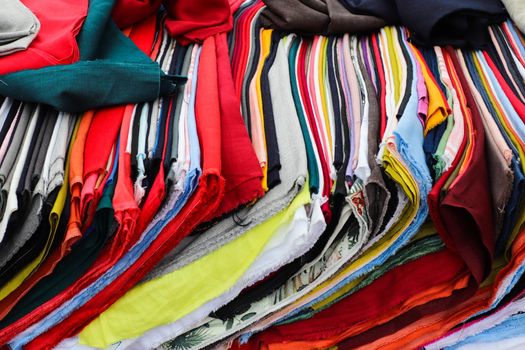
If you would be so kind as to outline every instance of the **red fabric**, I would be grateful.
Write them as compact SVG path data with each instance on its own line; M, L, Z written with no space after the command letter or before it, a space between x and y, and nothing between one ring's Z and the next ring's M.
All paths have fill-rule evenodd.
M466 132L463 139L457 155L450 167L437 181L432 188L427 197L427 200L429 208L429 213L435 226L441 237L448 247L454 251L456 251L454 240L448 235L447 230L440 213L440 201L444 195L441 192L445 184L452 175L458 166L465 151L467 143L467 134ZM452 71L453 67L447 67L447 71ZM459 86L453 86L457 89Z
M207 37L216 34L230 31L233 23L228 0L174 0L165 2L169 17L166 21L166 27L169 33L183 44L194 42L201 42Z
M432 301L414 308L394 319L388 322L373 328L354 337L344 340L337 345L339 350L353 349L371 343L388 335L393 334L398 330L410 325L425 316L436 314L440 312L448 310L456 306L469 299L476 292L478 285L473 278L466 288L454 291L452 295L448 297Z
M118 0L113 10L112 15L114 19L121 28L128 26L156 12L162 2L165 7L168 14L165 25L169 33L176 38L178 42L184 45L193 42L201 42L208 37L216 34L230 31L233 24L229 1L225 0Z
M491 269L496 234L494 229L492 201L490 192L489 173L485 148L485 136L484 127L475 102L454 52L451 48L447 48L447 52L453 62L461 85L457 88L464 93L467 100L467 107L471 115L473 130L471 137L473 141L472 157L468 166L463 173L458 176L443 199L440 206L440 213L447 231L438 231L443 237L447 235L453 240L455 249L462 257L479 284L488 275Z
M336 336L343 331L361 323L366 322L383 314L393 308L399 308L411 296L422 292L434 286L446 283L456 278L465 271L465 266L462 260L447 249L439 252L426 255L418 259L402 265L386 273L372 284L343 299L330 307L316 314L312 318L270 328L251 339L246 349L258 349L261 344L267 344L291 341L310 341L323 339ZM434 268L440 266L439 270Z
M245 1L243 0L229 0L230 8L232 13L236 12L242 4Z
M256 199L264 194L261 182L262 178L262 171L240 112L240 102L235 93L230 66L226 34L218 34L217 39L217 64L221 117L221 149L223 173L226 183L224 198L215 216L220 216Z
M0 56L0 75L22 70L35 69L62 64L70 64L78 61L80 56L76 40L76 36L79 32L83 24L87 14L88 4L88 0L55 0L51 1L31 0L22 0L21 2L39 19L41 27L39 32L36 37L26 50L17 52L6 56Z
M201 146L203 162L202 166L203 172L199 182L198 189L174 220L167 224L158 237L139 259L111 284L83 306L58 325L40 336L27 345L25 349L50 349L63 339L77 333L99 314L106 309L141 279L169 252L200 223L210 218L217 209L224 192L224 180L221 176L221 145L220 114L215 41L215 37L210 37L204 41L199 64L199 76L208 78L200 80L197 86L196 105L196 117L197 129Z
M446 180L457 166L459 159L464 152L466 140L464 140L458 156L449 171L443 175L430 192L428 198L430 214L440 235L449 248L457 252L464 260L479 284L486 277L491 269L495 237L491 196L489 189L489 172L485 152L485 137L484 128L478 110L453 51L446 50L445 55L449 71L458 77L460 85L455 86L456 90L463 91L468 104L463 106L463 112L466 117L471 119L474 132L470 135L472 147L472 157L466 169L453 182L447 193L443 194L441 189ZM466 133L470 132L466 127Z
M247 63L250 53L250 49L253 44L253 40L250 39L251 33L250 27L253 23L254 15L265 5L260 1L255 5L250 7L244 11L236 21L236 28L234 40L235 40L234 50L231 61L232 73L233 73L234 85L238 100L240 100L242 92L242 86L247 67Z
M138 22L143 19L156 13L160 6L162 0L117 0L112 11L112 17L116 24L121 28L126 28Z
M160 165L157 175L145 201L140 214L137 224L137 228L136 230L137 234L142 234L159 209L166 195L166 189L164 167ZM165 135L164 139L168 139L168 130L171 126L170 119L171 121L171 110L173 107L173 100L172 98L167 113L167 118L164 131ZM166 141L163 146L162 160L160 164L164 164L167 146Z
M379 90L380 96L379 97L381 118L380 119L380 139L382 139L386 128L386 105L385 101L386 97L386 93L385 89L386 85L383 68L381 62L382 62L380 50L377 39L377 34L373 34L371 37L371 43L376 63L375 66L377 70L378 76L379 82L378 80Z
M361 345L365 345L399 332L407 332L406 326L418 329L420 333L424 333L426 337L413 336L417 339L417 344L412 343L412 339L407 340L415 348L421 347L430 340L434 340L451 333L450 327L453 327L488 307L492 302L492 298L505 279L523 263L524 259L525 235L523 229L514 242L511 250L512 256L508 264L498 272L493 285L478 289L478 283L473 279L466 289L455 292L451 297L434 301L416 308L387 323L344 341L339 345L341 349L354 349ZM434 321L437 333L429 333L428 328L423 328L420 323L427 323L424 318L433 318L439 314L442 322L438 323ZM465 328L482 319L476 319L464 324ZM396 348L408 348L403 344L396 344ZM498 306L503 307L512 301ZM516 296L514 301L522 296ZM398 338L406 339L400 335ZM486 296L479 299L480 295Z

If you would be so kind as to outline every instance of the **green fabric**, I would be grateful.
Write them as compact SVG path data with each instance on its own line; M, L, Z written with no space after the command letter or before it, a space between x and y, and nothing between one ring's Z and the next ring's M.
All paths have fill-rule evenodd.
M319 171L312 143L312 140L308 132L308 128L306 118L300 96L297 79L295 72L297 58L297 54L301 38L295 38L291 44L289 56L289 66L291 87L295 105L302 131L307 154L307 160L309 179L309 185L311 193L318 193L320 184L319 176Z
M81 60L73 64L52 66L34 70L21 71L1 76L0 94L20 100L31 102L48 104L60 110L73 113L106 106L151 101L155 100L162 93L168 94L171 89L161 86L161 81L166 77L157 63L153 61L146 55L127 37L120 31L110 16L114 0L92 0L89 5L88 14L82 29L77 38Z
M449 115L447 119L447 125L444 133L438 145L438 147L434 156L437 162L434 168L436 174L436 178L441 177L445 170L445 161L443 160L443 156L445 149L447 143L453 128L454 124L453 116Z
M112 203L116 180L108 184L104 191L97 209L93 223L85 236L73 246L72 251L58 264L53 273L42 280L24 297L20 301L0 324L2 328L14 322L54 297L64 290L85 273L89 267L93 264L103 248L108 239L115 230L116 225Z

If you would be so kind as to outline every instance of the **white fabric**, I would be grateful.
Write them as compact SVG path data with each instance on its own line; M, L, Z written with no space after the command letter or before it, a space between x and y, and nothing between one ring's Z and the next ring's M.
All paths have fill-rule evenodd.
M15 166L13 174L13 180L10 185L7 197L6 209L2 219L0 222L0 241L2 240L5 234L12 214L18 210L18 205L17 190L20 179L26 163L26 160L29 154L29 148L36 128L36 124L38 119L38 115L40 111L40 104L31 115L27 131L25 132L24 137Z
M502 0L502 1L510 16L517 26L522 33L525 33L525 1L521 0Z

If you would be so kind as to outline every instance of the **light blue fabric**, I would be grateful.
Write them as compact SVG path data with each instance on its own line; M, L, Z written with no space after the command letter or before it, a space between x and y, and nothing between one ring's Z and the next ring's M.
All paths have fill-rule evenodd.
M505 321L480 333L466 338L458 343L446 348L452 350L470 344L489 342L497 340L502 340L520 336L520 337L524 335L525 325L525 314L515 314Z
M511 20L508 20L507 22L509 30L513 37L515 42L516 42L516 46L517 46L522 56L525 56L525 48L522 44L520 39L517 33L515 25L513 24Z
M10 342L11 350L21 350L23 346L62 321L66 318L73 312L85 304L98 293L110 284L133 264L135 263L157 237L161 231L180 211L197 188L198 182L201 172L200 164L201 160L200 148L196 125L194 106L200 48L196 59L191 91L190 106L188 110L188 129L190 145L190 169L185 180L183 192L173 207L168 212L165 217L160 220L148 231L144 233L139 241L108 271L96 281L76 295L70 301L63 304L43 319L20 334Z

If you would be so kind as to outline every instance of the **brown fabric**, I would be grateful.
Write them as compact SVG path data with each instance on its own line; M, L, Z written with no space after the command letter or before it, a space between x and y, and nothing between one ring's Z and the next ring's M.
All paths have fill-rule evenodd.
M386 24L382 19L372 16L353 14L347 9L337 0L263 0L267 7L263 11L260 18L264 27L285 31L313 34L326 34L357 33L377 30Z
M363 75L366 87L366 93L368 97L369 106L368 152L368 162L371 173L364 186L365 202L369 218L371 238L376 236L382 226L387 210L388 205L391 195L387 188L380 168L376 161L375 156L378 152L379 138L380 110L376 93L369 76L365 73ZM362 72L366 72L362 57L358 55L359 66Z

